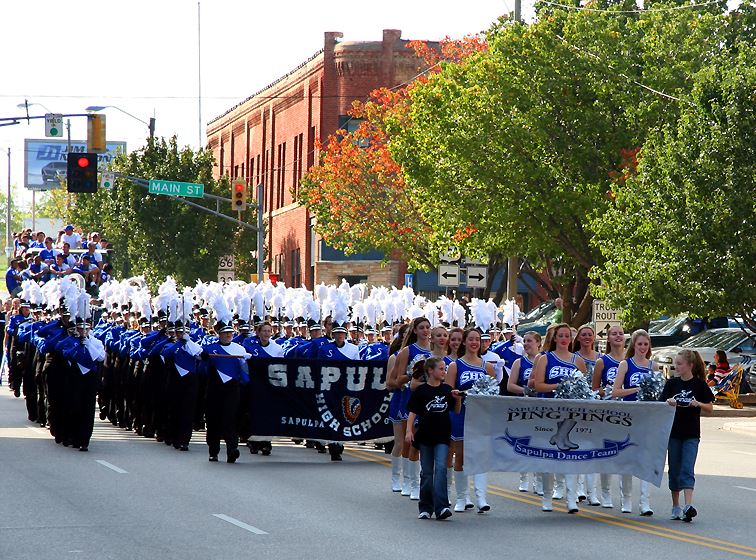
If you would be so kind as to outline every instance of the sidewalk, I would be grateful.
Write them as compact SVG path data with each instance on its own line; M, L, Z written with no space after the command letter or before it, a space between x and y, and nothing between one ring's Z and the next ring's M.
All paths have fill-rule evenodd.
M739 421L727 422L723 424L722 428L723 430L751 436L756 437L756 421L740 420Z
M745 404L744 408L740 409L735 409L730 407L729 404L715 404L713 412L708 417L733 418L756 418L756 406Z

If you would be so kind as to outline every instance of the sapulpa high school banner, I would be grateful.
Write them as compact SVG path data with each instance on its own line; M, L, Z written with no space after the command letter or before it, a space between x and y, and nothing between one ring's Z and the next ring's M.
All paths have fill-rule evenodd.
M387 416L391 394L385 389L386 362L366 361L330 361L281 358L249 360L252 433L256 436L282 436L331 441L361 441L391 437L394 431Z
M659 486L663 475L668 441L675 410L665 403L650 402L596 401L510 397L472 396L467 397L464 449L466 473L473 474L495 471L514 472L542 472L568 474L592 473L629 474Z

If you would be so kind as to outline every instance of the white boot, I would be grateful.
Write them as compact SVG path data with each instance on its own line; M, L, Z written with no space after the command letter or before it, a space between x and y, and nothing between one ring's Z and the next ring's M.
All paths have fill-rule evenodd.
M487 473L482 474L477 474L473 477L476 500L477 501L478 513L484 513L490 510L490 506L487 502Z
M613 508L612 498L611 493L611 481L613 475L609 474L604 474L600 474L601 494L601 506L605 508Z
M641 480L640 483L640 516L652 516L654 512L653 511L650 505L649 495L650 487L649 482Z
M528 482L529 474L530 473L525 472L521 472L520 474L518 490L521 492L528 492L529 486Z
M553 474L554 480L553 499L559 500L564 498L565 490L565 479L563 474Z
M534 493L540 496L544 496L542 473L534 473Z
M632 513L632 497L633 477L630 475L621 475L620 480L621 504L621 513Z
M456 502L454 508L454 512L463 512L466 510L466 506L468 489L468 478L463 471L454 471L454 481L456 493Z
M410 489L410 500L419 500L420 494L420 465L419 461L410 461L411 482Z
M392 471L391 478L391 484L392 492L400 492L402 489L401 477L402 463L402 457L396 457L392 455L391 458L391 467Z
M566 490L566 504L568 513L577 513L579 510L578 505L578 475L573 474L564 475Z
M541 476L543 492L542 505L542 511L549 512L553 511L552 502L553 495L554 475L551 473L542 473Z
M576 486L577 497L579 502L584 500L587 498L586 483L586 474L578 474L577 477L577 488Z
M402 465L402 477L401 496L409 496L411 491L411 484L412 478L410 472L410 462L408 458L402 457L401 461Z
M597 482L597 474L586 474L586 483L588 487L587 490L588 503L592 506L598 506L602 504L598 498L596 484Z

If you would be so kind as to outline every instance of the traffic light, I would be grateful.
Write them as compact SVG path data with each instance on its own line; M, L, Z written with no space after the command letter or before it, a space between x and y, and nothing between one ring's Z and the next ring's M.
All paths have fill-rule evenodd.
M92 193L97 192L97 154L93 153L68 153L67 166L67 192Z
M247 185L245 180L241 178L236 178L231 181L232 197L232 210L239 212L247 210Z
M88 152L102 153L106 153L106 124L105 115L99 114L88 114L87 141L87 148Z

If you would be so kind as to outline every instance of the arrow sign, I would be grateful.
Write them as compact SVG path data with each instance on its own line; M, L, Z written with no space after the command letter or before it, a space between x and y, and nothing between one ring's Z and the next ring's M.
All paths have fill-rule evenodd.
M468 266L467 271L467 286L471 288L486 288L488 271L487 266Z
M438 285L442 287L457 287L459 284L459 274L460 270L458 265L450 264L440 264L438 271Z

